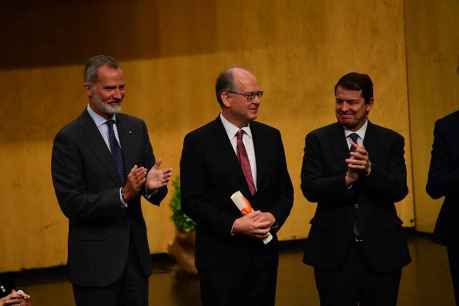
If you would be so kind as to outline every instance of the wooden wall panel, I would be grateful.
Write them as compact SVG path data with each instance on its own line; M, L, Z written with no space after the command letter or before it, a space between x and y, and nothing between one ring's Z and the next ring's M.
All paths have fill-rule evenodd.
M459 31L455 30L459 28L459 2L454 0L426 1L406 0L405 3L408 86L409 96L412 149L414 197L416 217L416 229L423 232L432 232L442 199L438 200L431 200L425 190L433 140L433 129L435 120L459 109Z
M121 60L127 81L127 94L123 108L128 113L142 117L147 123L156 155L177 172L183 137L187 132L215 118L219 111L214 95L214 79L221 70L231 65L240 65L254 72L266 94L262 102L259 119L280 129L282 133L290 172L295 188L295 204L291 215L280 234L281 239L305 238L315 206L308 203L301 194L299 178L305 133L335 120L333 87L339 76L350 71L368 72L374 80L376 104L370 117L373 121L398 131L405 136L407 165L411 171L403 13L403 3L397 0L381 1L308 1L298 0L216 1L204 0L199 2L138 0L129 2L115 1L35 6L9 9L4 18L15 25L7 36L13 48L0 53L7 61L0 64L0 83L7 88L1 101L4 111L0 115L0 167L9 174L1 177L0 193L5 199L5 214L0 215L0 224L9 224L0 230L0 245L8 247L0 250L0 271L58 265L65 262L67 221L59 210L50 181L50 153L53 137L58 129L81 112L86 103L82 86L81 71L88 56L102 52L111 54ZM167 197L161 208L143 205L152 252L165 252L174 232ZM410 194L399 206L399 213L407 226L413 226L412 198ZM31 35L30 40L19 40L31 29L40 35ZM83 19L88 22L75 26L70 21Z

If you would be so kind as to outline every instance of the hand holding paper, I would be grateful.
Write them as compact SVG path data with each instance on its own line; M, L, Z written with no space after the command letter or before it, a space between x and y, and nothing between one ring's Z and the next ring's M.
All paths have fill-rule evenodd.
M258 211L254 211L249 201L244 197L240 191L237 191L230 197L235 204L244 216L236 220L235 225L236 229L240 232L256 238L262 239L264 244L268 244L273 238L269 231L271 227L275 220L272 220L273 218L271 214Z

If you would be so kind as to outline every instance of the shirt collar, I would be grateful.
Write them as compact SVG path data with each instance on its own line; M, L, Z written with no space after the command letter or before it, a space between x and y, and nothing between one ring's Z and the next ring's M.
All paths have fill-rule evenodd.
M368 120L366 120L364 124L356 131L353 131L345 127L344 128L345 136L347 139L349 135L353 133L354 133L358 134L359 138L363 141L365 136L368 124Z
M227 134L230 139L232 139L241 128L251 139L252 135L250 125L240 128L235 125L229 121L224 117L222 113L220 113L220 120L221 120Z
M97 127L99 127L105 124L108 120L105 118L101 116L94 111L88 103L87 108L87 110L90 116L93 120L95 123ZM111 119L115 121L116 123L116 117L114 113Z

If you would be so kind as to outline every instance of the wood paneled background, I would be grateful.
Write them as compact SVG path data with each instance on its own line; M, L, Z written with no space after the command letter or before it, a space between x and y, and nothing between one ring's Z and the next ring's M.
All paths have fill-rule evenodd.
M316 206L307 203L301 193L299 179L305 133L335 120L333 86L342 74L352 71L366 72L373 78L375 85L375 106L370 116L372 121L400 132L406 139L406 156L411 194L397 207L405 226L414 227L414 212L419 224L430 224L434 218L436 204L428 205L423 190L434 117L456 108L458 99L457 75L450 71L458 54L458 39L448 36L457 25L458 6L454 0L444 0L438 8L428 1L400 0L313 1L309 0L254 0L250 1L200 0L195 1L161 0L108 1L100 0L74 3L51 1L2 5L0 21L3 31L0 52L0 82L2 90L0 120L0 192L2 199L0 222L0 272L61 265L66 263L67 221L59 209L51 184L50 157L53 137L62 126L80 113L87 103L82 85L82 69L89 56L102 53L115 56L121 62L127 82L127 92L122 111L144 118L147 123L156 155L177 174L183 138L187 132L215 118L220 110L214 96L214 82L218 73L229 66L239 65L253 71L265 92L261 107L259 120L279 128L282 132L290 172L295 188L295 201L292 213L280 234L282 240L305 238ZM143 205L152 253L165 252L174 235L174 226L170 220L169 195L160 208ZM437 113L429 112L434 100ZM441 78L448 73L445 85Z

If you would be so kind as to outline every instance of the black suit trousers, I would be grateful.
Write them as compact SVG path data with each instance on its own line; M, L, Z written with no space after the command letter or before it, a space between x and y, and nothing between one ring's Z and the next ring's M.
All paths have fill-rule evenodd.
M278 256L267 258L253 258L251 266L247 266L245 270L239 270L228 267L213 267L211 272L205 269L200 269L200 279L202 306L275 306L275 299L278 261Z
M73 290L76 303L76 306L148 306L148 277L145 276L140 266L138 256L131 240L128 257L128 259L123 273L120 279L119 279L109 286L101 287L90 287L80 286L73 284Z
M319 294L321 306L395 306L397 302L398 292L401 275L401 269L397 269L391 272L375 272L368 263L362 248L363 242L356 242L351 245L344 263L335 269L314 269L315 279Z

